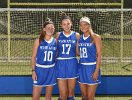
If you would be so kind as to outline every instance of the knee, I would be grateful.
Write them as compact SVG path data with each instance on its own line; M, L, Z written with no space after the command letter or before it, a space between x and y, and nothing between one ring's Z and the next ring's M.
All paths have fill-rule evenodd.
M46 94L44 94L48 97L51 97L52 95L52 93L50 92L46 92Z

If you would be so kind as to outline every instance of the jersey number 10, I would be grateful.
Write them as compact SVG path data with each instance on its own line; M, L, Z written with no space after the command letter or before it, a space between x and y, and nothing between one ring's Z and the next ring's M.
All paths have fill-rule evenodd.
M44 54L44 61L52 61L53 57L53 52L51 51L45 51Z

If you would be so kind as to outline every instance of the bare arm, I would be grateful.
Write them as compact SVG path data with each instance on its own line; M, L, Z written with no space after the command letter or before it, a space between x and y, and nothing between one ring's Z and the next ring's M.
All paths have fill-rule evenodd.
M101 66L101 62L102 50L102 46L101 37L99 35L95 34L94 37L94 42L96 46L96 68L93 74L93 80L96 81L97 81L99 73L99 70Z
M99 71L101 65L102 51L102 41L100 36L99 35L95 35L94 41L95 43L97 52L96 53L97 57L96 60L97 58L96 65L96 70L94 71Z
M32 70L36 69L33 67L35 67L36 59L37 50L39 45L39 39L36 39L34 43L32 54L31 64L32 68Z
M60 34L60 32L57 32L55 36L56 40L57 44L58 43L58 39ZM57 58L58 55L58 51L57 49L56 56Z
M37 80L37 76L35 71L36 57L37 51L39 44L39 39L36 39L34 43L32 54L31 64L32 68L32 78L34 81Z
M57 32L55 35L56 40L58 41L58 40L60 33L61 32Z
M79 56L80 55L79 52L78 46L78 42L80 38L80 34L78 33L76 33L77 42L76 49L76 55Z

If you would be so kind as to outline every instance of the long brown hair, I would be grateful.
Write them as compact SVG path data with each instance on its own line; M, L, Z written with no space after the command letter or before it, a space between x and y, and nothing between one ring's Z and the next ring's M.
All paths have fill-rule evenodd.
M51 24L55 25L54 24L50 18L47 18L43 25L41 32L40 31L39 43L40 45L41 41L45 38L46 32L42 29L46 27L46 25Z
M46 32L44 30L43 32L43 27L40 33L39 40L39 45L41 42L45 37Z

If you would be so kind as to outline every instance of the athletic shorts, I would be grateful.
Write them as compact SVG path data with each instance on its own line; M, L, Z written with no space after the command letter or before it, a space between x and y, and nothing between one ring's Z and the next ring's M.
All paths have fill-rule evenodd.
M77 70L78 62L76 58L71 58L73 59L57 59L56 66L56 71L57 79L72 79L77 78Z
M43 87L47 86L51 86L56 84L56 78L55 67L47 68L35 67L35 71L37 76L37 80L35 81L33 81L33 85L36 86L43 86Z
M78 73L79 77L78 78L78 82L84 84L92 85L101 83L101 76L100 71L99 69L99 73L97 81L93 81L93 80L92 76L96 68L96 64L92 65L87 65L79 64L78 68L79 67Z

